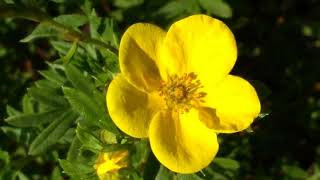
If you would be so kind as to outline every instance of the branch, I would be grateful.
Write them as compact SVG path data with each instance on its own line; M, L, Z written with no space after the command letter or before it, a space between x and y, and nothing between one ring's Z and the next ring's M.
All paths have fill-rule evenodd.
M60 32L64 34L66 34L66 36L64 36L64 40L71 41L80 41L88 43L104 48L117 55L118 54L118 50L110 45L101 41L97 39L92 38L89 36L85 34L76 31L71 28L53 20L50 16L43 12L38 9L30 7L26 8L21 8L5 5L7 6L0 6L0 17L4 17L19 18L25 19L41 23L46 23L56 29Z

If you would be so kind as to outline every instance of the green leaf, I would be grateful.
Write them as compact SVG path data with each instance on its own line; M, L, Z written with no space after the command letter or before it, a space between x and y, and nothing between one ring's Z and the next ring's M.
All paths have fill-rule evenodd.
M23 112L27 114L32 113L34 112L33 105L33 104L30 99L30 97L26 94L25 94L22 101L23 108Z
M29 179L25 174L20 171L18 171L16 175L17 175L18 178L16 179L23 180L29 180Z
M117 143L117 139L115 134L110 132L106 130L102 130L100 134L100 138L104 143L109 144L113 144Z
M84 0L84 2L81 7L81 10L88 16L90 16L90 12L91 14L93 7L92 9L93 4L92 6L92 1L90 0Z
M232 159L227 158L223 158L217 157L214 160L214 164L215 164L225 169L232 170L236 170L240 168L240 166L239 162L236 161Z
M315 164L313 170L312 174L306 179L308 180L319 180L320 178L320 169L318 164Z
M21 143L25 145L29 145L32 137L35 132L28 129L16 128L17 127L3 126L2 125L1 129L8 137L16 142L17 142Z
M291 178L296 179L306 179L308 177L308 173L299 167L298 166L294 166L284 165L282 168L283 172L288 176Z
M103 106L99 106L100 103L98 103L91 97L78 90L71 88L63 87L63 91L70 104L75 111L77 111L86 122L91 124L94 126L98 126L105 125L105 128L110 131L116 133L118 132L117 129L113 123L113 122L107 119L107 114L105 111L105 107ZM103 98L102 101L104 100Z
M114 5L120 8L128 8L136 6L141 4L145 1L143 0L115 0L114 3Z
M52 70L46 70L38 72L44 77L53 83L55 83L55 84L60 86L64 85L65 81L66 83L66 78L57 73L56 71Z
M146 162L144 171L143 176L144 179L155 179L158 171L159 171L160 165L159 161L156 158L153 153L149 153L149 156L147 162Z
M135 150L133 155L131 156L130 156L132 164L132 166L136 168L146 163L148 156L150 153L150 149L147 141L145 140L141 140L134 144Z
M113 20L109 18L104 18L98 17L95 11L92 11L92 12L89 17L90 23L90 31L91 37L98 39L105 42L109 42L112 46L117 47L119 47L119 39L117 34L116 33L115 28L115 24Z
M28 89L28 94L36 100L42 103L55 108L66 107L68 106L68 102L60 95L55 91L51 89L45 88L40 88L32 87Z
M0 165L4 164L4 166L7 166L9 164L10 160L10 158L9 153L0 149L0 160L4 163L0 163ZM1 169L0 167L0 173L1 171L2 167Z
M130 145L128 144L106 144L108 145L104 145L103 148L103 152L111 152L123 150L126 150L130 148Z
M63 60L64 64L68 64L77 51L78 46L78 42L76 41L74 41L72 45L72 46L64 57L62 57L62 62Z
M54 168L51 174L50 180L63 180L64 179L62 175L61 174L60 169L58 166Z
M70 161L76 161L78 158L80 154L80 149L82 145L80 141L76 136L73 140L73 141L70 146L67 156L67 160Z
M155 179L156 180L174 180L175 173L174 175L174 173L163 166L161 165L157 175Z
M6 111L8 115L8 116L12 116L21 114L21 112L15 109L9 105L6 106Z
M230 177L229 174L235 172L230 170L224 169L218 166L215 166L215 163L211 168L210 166L202 170L196 174L199 178L206 179L224 180L234 179L232 175Z
M85 24L89 21L88 20L87 16L82 15L78 14L68 14L64 15L61 15L57 17L54 18L54 20L60 23L73 28L76 28Z
M74 163L67 160L61 160L60 158L59 162L61 167L63 168L64 172L71 176L76 176L77 178L85 180L83 179L86 178L82 176L93 172L95 172L94 171L93 167L89 167L78 163Z
M116 33L117 31L115 30L116 26L115 21L112 19L109 18L104 20L104 30L102 34L102 40L105 41L109 42L115 47L119 48L119 38L117 33Z
M92 82L91 78L86 75L74 66L72 64L68 64L66 67L66 73L67 77L70 81L74 87L80 90L84 93L90 96L93 92L95 89L95 87L93 83Z
M171 19L179 17L187 16L187 15L200 13L201 11L200 7L198 2L194 0L184 0L182 1L171 1L169 2L158 10L155 14L157 15L159 14L163 16L165 16L166 19Z
M62 138L60 138L58 143L61 144L65 144L70 145L72 143L75 136L75 128L69 128ZM78 118L77 120L74 121L77 122Z
M93 135L87 131L83 129L79 126L78 126L76 130L76 134L78 138L84 146L88 148L94 152L100 152L101 148L102 150L102 145L100 141Z
M56 84L57 83L52 83L52 82L46 79L43 79L36 81L35 84L36 87L41 88L56 89L57 89L61 86Z
M58 117L46 128L35 138L31 145L29 149L29 154L32 155L36 155L44 152L53 145L63 136L73 123L78 116L77 114L70 110L67 110L67 111Z
M20 40L20 42L26 43L38 38L42 38L49 37L59 36L59 32L54 28L50 26L50 24L43 22L38 25L31 34L24 38L25 39Z
M70 50L71 49L73 44L72 44L68 42L61 41L57 41L51 40L50 42L54 49L63 55L67 55L67 54ZM82 56L87 55L86 54L86 53L83 48L82 48L78 46L77 51L77 53L73 56L79 56L80 54L82 58L85 58L83 57Z
M98 122L98 120L102 118L103 114L103 112L100 107L97 107L97 104L93 99L82 92L73 88L63 87L63 91L65 95L73 109L79 113L84 119L93 122L91 123Z
M15 4L14 0L4 0L5 3L10 4Z
M182 1L171 1L159 9L156 13L156 14L160 14L164 15L167 19L170 19L178 16L184 12L184 8L182 3L180 2Z
M96 60L98 59L98 55L97 50L94 45L90 44L86 44L86 46L85 46L87 54L89 58L87 59L89 59L88 63L91 64L89 63L93 60L91 59Z
M7 136L16 141L19 142L19 140L21 136L22 133L20 132L22 131L21 128L12 127L6 126L1 126L1 129Z
M103 18L97 16L96 11L95 12L94 8L89 16L90 28L90 34L92 38L100 38L101 29L100 32L99 34L99 29L101 26L102 21L103 23Z
M223 0L198 0L202 8L206 10L209 14L213 14L220 17L225 18L231 18L232 16L232 10L230 6Z
M11 116L4 120L8 123L8 124L19 127L36 127L50 122L56 118L58 116L62 114L67 110L63 109L54 109L56 110L52 110L45 112L43 112L35 114L24 114L13 116Z

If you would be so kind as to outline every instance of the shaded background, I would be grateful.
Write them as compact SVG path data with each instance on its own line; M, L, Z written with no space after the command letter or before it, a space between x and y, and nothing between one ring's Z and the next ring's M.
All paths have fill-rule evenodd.
M320 0L271 0L267 1L259 0L226 1L218 0L214 1L204 0L151 0L97 0L93 2L99 16L105 16L112 17L117 21L120 34L129 26L136 22L150 22L167 29L172 22L192 14L204 13L223 20L232 30L237 40L239 56L232 73L250 80L257 89L263 104L263 112L271 114L256 121L252 127L253 133L238 133L234 135L223 135L219 156L228 156L240 162L240 167L237 171L236 179L320 179L320 70ZM0 126L5 124L3 120L6 116L6 104L17 108L21 107L20 101L28 86L40 77L37 71L47 68L46 61L51 61L58 57L46 39L38 40L25 44L18 42L33 30L37 23L19 19L0 19L0 75L1 79L0 90ZM35 157L25 158L20 163L22 155L17 152L25 146L16 142L5 135L0 131L0 149L11 152L13 159L20 159L13 168L21 169L26 175L35 179L45 176L50 176L53 168L49 158L40 162ZM86 1L68 0L55 0L53 1L38 1L37 5L54 17L61 14L82 13L80 7ZM83 27L84 32L88 31L88 27ZM25 3L21 0L16 3Z

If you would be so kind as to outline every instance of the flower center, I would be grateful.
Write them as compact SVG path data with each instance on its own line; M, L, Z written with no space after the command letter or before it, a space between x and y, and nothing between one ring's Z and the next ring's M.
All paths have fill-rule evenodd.
M198 91L203 87L201 84L200 80L197 79L197 75L194 73L186 73L181 76L174 75L169 77L167 82L162 82L162 83L159 89L159 93L161 97L163 97L166 103L167 107L172 109L175 111L182 113L187 112L193 107L197 107L202 102L204 102L202 98L206 96L206 93Z

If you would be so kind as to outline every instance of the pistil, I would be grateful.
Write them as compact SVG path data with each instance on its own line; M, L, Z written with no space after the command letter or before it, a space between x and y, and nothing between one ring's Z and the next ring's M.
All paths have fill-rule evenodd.
M188 112L192 107L197 107L200 103L204 102L202 98L206 96L206 92L201 92L200 89L204 87L201 84L200 80L197 79L197 75L194 73L186 73L181 76L174 75L169 77L167 82L162 82L162 83L159 89L159 93L164 99L168 108L170 108L180 113Z

